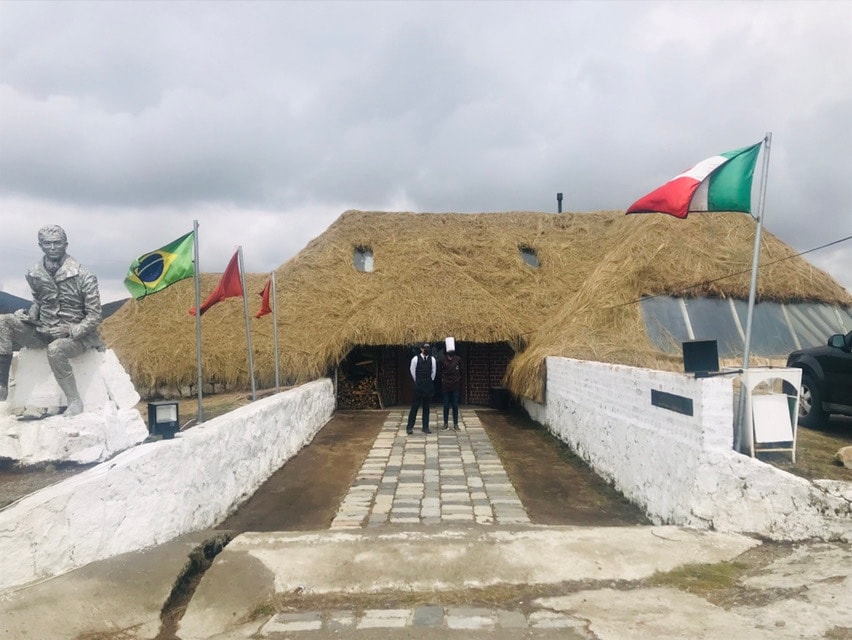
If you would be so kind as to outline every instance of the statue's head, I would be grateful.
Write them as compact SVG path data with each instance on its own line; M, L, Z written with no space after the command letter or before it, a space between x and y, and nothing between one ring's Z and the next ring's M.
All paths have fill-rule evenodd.
M57 225L48 225L38 230L38 239L39 245L47 257L53 260L58 260L64 255L67 247L67 236L63 228Z

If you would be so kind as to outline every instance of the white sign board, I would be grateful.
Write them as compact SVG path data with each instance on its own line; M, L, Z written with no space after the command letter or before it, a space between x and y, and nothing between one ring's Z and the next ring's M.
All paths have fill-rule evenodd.
M755 443L784 442L792 442L794 438L788 396L784 394L773 394L769 395L760 395L752 396L752 405Z

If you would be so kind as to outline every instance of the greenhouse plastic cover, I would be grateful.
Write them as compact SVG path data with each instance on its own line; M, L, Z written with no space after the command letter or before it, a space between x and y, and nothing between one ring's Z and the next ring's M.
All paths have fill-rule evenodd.
M699 298L691 299L657 296L644 298L641 303L642 314L648 336L652 343L665 352L680 353L683 341L717 339L719 358L733 358L742 356L744 349L744 334L747 324L747 302L739 300ZM752 355L774 358L783 357L797 349L826 344L831 334L852 332L852 309L825 304L804 303L788 304L761 302L754 305L750 349Z

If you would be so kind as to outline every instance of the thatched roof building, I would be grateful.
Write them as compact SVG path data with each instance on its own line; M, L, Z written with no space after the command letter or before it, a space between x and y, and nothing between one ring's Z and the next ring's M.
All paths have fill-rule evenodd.
M353 366L368 364L387 403L404 402L408 347L424 339L436 343L452 335L460 345L468 345L469 369L484 359L485 385L506 384L514 394L540 399L543 392L543 358L555 355L668 369L680 368L680 356L652 344L646 333L639 302L644 295L748 299L755 225L751 216L729 213L694 215L684 221L657 214L626 216L621 212L548 214L538 213L428 214L348 211L297 255L276 270L280 367L285 381L297 383L328 374L357 353ZM194 304L192 280L186 280L141 301L130 301L103 325L102 332L143 394L170 387L190 387L196 380L195 325L187 310ZM849 307L852 297L833 278L795 255L795 251L764 230L758 300L786 303L818 302ZM203 378L230 386L249 384L243 309L239 299L229 299L211 308L202 318ZM260 386L268 386L273 378L272 316L251 320L255 367ZM267 274L246 274L253 315ZM202 297L210 291L220 276L203 274Z

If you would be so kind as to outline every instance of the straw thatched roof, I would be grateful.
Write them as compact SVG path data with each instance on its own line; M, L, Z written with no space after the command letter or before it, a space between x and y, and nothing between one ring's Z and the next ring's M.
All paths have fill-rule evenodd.
M565 214L523 213L427 214L348 211L297 255L276 270L281 375L290 382L306 381L326 374L356 345L389 345L441 340L448 334L463 342L510 342L518 351L506 377L512 393L541 398L543 358L555 355L672 369L680 362L654 348L646 338L637 300L644 294L748 298L755 225L751 216L740 214L693 215L685 221L658 214L626 216L621 212ZM191 278L140 301L130 301L103 325L102 332L140 389L192 385L196 379L195 324L187 310L195 303ZM818 301L844 305L852 304L849 293L827 274L799 258L776 262L796 252L764 231L758 299L782 302ZM240 386L249 384L244 317L240 299L229 299L211 308L202 318L203 378ZM255 366L260 386L269 384L273 375L272 316L254 320L266 274L247 274ZM358 247L372 249L375 271L366 274L353 268L353 250ZM530 267L521 258L519 247L533 248L541 268ZM202 297L212 289L220 276L203 274Z

